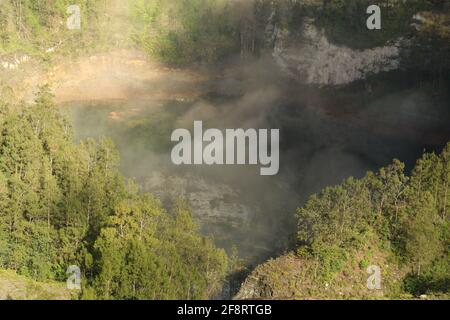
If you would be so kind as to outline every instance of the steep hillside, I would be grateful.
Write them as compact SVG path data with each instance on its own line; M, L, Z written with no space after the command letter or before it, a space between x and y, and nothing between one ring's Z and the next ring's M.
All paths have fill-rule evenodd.
M18 275L15 271L9 270L0 270L0 300L48 300L68 300L72 298L70 291L66 287L66 283L54 282L39 282L23 276Z
M0 268L14 270L24 276L38 280L65 280L67 267L76 264L82 271L83 296L87 298L122 299L168 299L176 297L195 298L208 298L220 288L221 281L227 271L228 258L224 251L215 247L211 240L200 235L197 226L192 219L189 207L182 201L175 201L170 210L164 209L158 199L151 195L142 193L132 181L128 181L119 173L117 151L110 140L102 139L96 140L88 139L76 144L69 122L59 112L47 87L42 87L34 104L0 105Z
M261 298L279 299L358 298L410 298L425 295L448 298L450 291L450 241L449 224L450 202L450 142L441 155L426 154L419 160L410 176L405 176L403 164L396 160L391 166L381 169L377 174L369 173L363 179L357 180L350 178L341 185L327 188L317 195L313 195L302 208L297 209L298 225L296 251L257 267L244 283L236 298L240 299ZM372 276L380 270L379 286Z

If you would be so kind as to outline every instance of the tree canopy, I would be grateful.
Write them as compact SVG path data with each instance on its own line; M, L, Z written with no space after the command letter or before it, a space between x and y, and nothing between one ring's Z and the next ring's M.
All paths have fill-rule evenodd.
M51 279L66 281L66 268L70 265L80 266L83 276L83 298L151 299L196 298L207 298L218 290L227 270L227 257L223 250L217 249L210 239L200 236L186 204L181 199L169 212L163 208L158 199L149 194L141 194L134 182L125 180L118 170L118 153L109 139L91 140L74 143L71 125L59 112L47 87L42 87L34 105L5 106L1 109L0 126L0 268L11 269L38 280Z
M450 142L439 156L433 153L425 154L418 161L410 176L405 175L404 164L397 160L377 173L369 173L361 180L350 178L341 185L327 188L320 193L311 197L304 207L297 209L298 223L298 251L301 256L313 257L321 261L319 278L329 280L334 279L363 248L372 247L368 252L380 251L388 253L393 264L397 263L406 275L403 279L404 290L411 293L450 292L450 257L449 253L450 243L449 231L450 213ZM367 262L372 259L368 255Z

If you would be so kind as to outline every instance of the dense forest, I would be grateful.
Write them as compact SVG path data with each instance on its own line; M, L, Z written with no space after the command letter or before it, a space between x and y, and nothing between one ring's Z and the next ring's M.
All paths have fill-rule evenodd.
M286 0L273 1L265 0L248 1L202 0L189 1L179 0L161 0L148 2L141 0L132 5L132 15L135 22L133 39L150 54L170 63L180 64L196 62L215 63L232 54L249 54L256 55L273 46L274 26L279 30L288 30L296 37L305 18L311 17L315 19L318 26L324 28L326 35L335 43L360 49L386 45L401 39L408 40L401 44L406 53L413 50L415 54L408 54L407 65L416 61L415 68L419 66L418 61L427 61L420 69L435 67L441 69L445 63L444 55L449 53L448 39L450 35L447 26L450 3L444 1L426 0L400 1L401 0L378 1L379 5L385 9L383 17L383 32L372 32L366 28L366 15L362 14L374 2L369 0L352 0L344 1L310 0L306 1ZM415 29L413 16L419 12L424 12L428 22L419 30ZM428 51L430 46L440 48L437 52Z
M405 174L405 165L398 160L374 173L369 173L362 179L349 178L340 185L328 188L310 197L306 204L297 210L298 232L295 238L294 251L257 267L238 293L239 298L299 299L322 298L372 299L381 297L399 299L418 297L422 295L447 299L450 291L450 241L449 217L450 203L450 143L440 154L427 153L419 160L410 175ZM380 287L371 289L366 285L368 277L374 272L375 268L380 268Z
M148 194L140 194L136 185L124 179L118 171L118 155L113 145L106 139L99 141L89 140L74 144L71 126L59 113L47 88L42 87L35 104L31 106L3 106L1 111L0 184L1 213L0 218L0 268L17 270L21 274L37 279L53 279L65 281L67 265L80 265L86 285L83 291L83 297L134 299L207 298L215 292L227 270L227 255L215 247L210 240L199 236L186 204L179 200L169 213L164 210L157 199Z
M79 30L67 30L66 20L68 16L67 7L73 3L66 0L46 1L20 0L18 1L2 1L0 9L0 51L4 54L25 52L43 59L48 59L50 55L48 51L48 47L59 47L65 54L70 55L89 47L93 49L104 44L105 33L99 31L104 29L104 25L107 21L102 12L106 7L106 1L76 1L82 13L81 20L83 27Z
M339 273L352 257L358 257L357 251L364 251L364 256L359 256L360 267L364 269L368 267L368 262L374 259L373 255L383 250L389 253L386 260L408 270L402 284L405 291L414 294L436 292L444 293L450 291L450 258L449 254L450 242L449 216L450 202L449 190L450 174L450 143L439 156L433 153L424 155L417 163L410 176L405 175L404 166L399 160L375 174L371 173L361 180L349 179L339 186L326 189L319 194L311 197L305 206L297 210L299 231L297 239L299 243L298 253L303 257L320 260L317 278L332 279L335 274Z

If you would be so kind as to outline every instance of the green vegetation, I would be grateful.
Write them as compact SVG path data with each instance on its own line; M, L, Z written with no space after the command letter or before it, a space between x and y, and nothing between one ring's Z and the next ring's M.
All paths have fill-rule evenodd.
M301 35L300 31L305 19L313 19L315 25L324 30L328 39L333 43L356 49L364 49L391 44L395 44L400 47L402 56L402 68L419 74L419 78L425 76L435 82L442 82L443 78L449 74L450 66L447 58L450 54L450 5L447 1L423 0L402 1L398 0L377 1L365 0L306 0L302 1L288 0L271 1L267 0L256 0L254 11L256 21L253 25L255 41L259 47L264 47L271 36L267 31L273 31L273 27L288 31L294 42ZM382 11L382 30L368 30L366 26L367 8L374 4L379 5ZM268 22L272 24L272 29L267 30ZM269 41L270 49L273 43Z
M136 26L134 37L137 44L142 47L151 55L164 62L178 64L205 62L215 62L225 56L238 50L238 38L232 19L230 8L230 2L225 0L157 0L153 1L135 0L132 5L132 16Z
M400 46L402 55L402 67L416 73L421 77L439 84L446 78L448 80L450 65L447 58L450 54L450 3L445 1L425 0L402 1L398 0L382 1L358 0L343 0L321 1L317 0L312 11L317 18L316 23L325 30L327 36L332 42L359 49L370 48L395 43ZM364 14L367 7L373 4L378 4L382 10L382 30L368 30L365 25L368 15Z
M5 54L20 51L39 56L45 57L46 50L50 48L55 47L68 53L76 50L80 50L84 43L94 44L99 38L96 32L99 28L100 21L99 16L100 9L104 7L104 3L100 1L90 1L86 0L76 1L83 13L81 16L81 22L83 27L79 30L68 30L66 23L68 15L67 9L73 2L66 0L47 1L27 0L11 0L9 1L3 1L0 5L0 53Z
M293 32L300 26L306 16L314 18L316 24L324 29L328 38L335 43L361 49L382 46L399 39L412 36L415 32L412 24L415 22L413 16L420 12L441 13L446 12L450 9L448 5L441 1L429 0L414 0L410 1L390 0L373 1L369 0L307 0L303 1L287 0L280 0L273 3L267 0L257 0L258 17L268 16L267 12L272 11L275 15L271 18L276 24ZM382 11L382 30L373 31L366 28L366 21L369 15L365 12L370 5L379 5Z
M347 1L339 0L323 1L320 12L321 12L318 23L325 28L327 35L331 41L342 44L361 49L385 45L389 42L397 41L399 37L404 37L412 32L412 28L413 16L418 12L436 7L432 1L425 1L421 0L404 2L395 0L387 1L351 0ZM367 17L366 10L372 4L378 4L382 11L382 29L374 31L367 29L366 24Z
M75 3L67 0L48 1L30 0L7 0L0 3L0 54L10 54L21 52L47 59L54 50L65 56L75 55L88 50L107 49L111 47L126 47L133 43L153 57L163 62L174 64L201 63L213 63L228 55L239 51L239 34L233 17L232 6L228 0L159 0L153 1L135 0L93 1L87 0L77 1L81 12L81 30L69 30L66 25L68 16L67 7Z
M131 44L127 0L81 0L76 2L68 0L5 0L0 2L0 55L27 54L47 63L53 56L60 57L74 57L87 52L96 52L113 48L127 48ZM80 6L81 29L68 30L67 21L70 15L68 8L71 4Z
M72 3L67 0L48 1L26 0L8 0L0 4L0 54L22 52L48 58L48 49L57 48L62 55L71 55L88 50L95 50L112 47L129 47L132 43L162 62L178 65L197 63L216 63L235 54L258 54L267 47L272 50L274 30L288 30L292 37L298 36L305 18L315 18L315 24L324 29L328 38L334 43L360 49L382 46L400 39L409 40L402 44L406 56L414 58L406 63L412 67L420 66L424 60L428 69L448 55L449 32L448 23L449 5L442 1L426 0L401 1L395 0L373 2L369 0L307 0L303 1L287 0L257 0L247 5L227 0L157 0L153 1L137 0L91 1L85 0L77 2L81 10L81 30L67 30L66 23L68 15L67 8ZM382 30L373 31L366 28L366 8L372 4L378 4L382 9ZM419 32L413 25L419 23L412 18L416 13L425 13L426 21ZM436 52L429 51L430 46L441 48Z
M16 272L9 270L0 270L0 300L67 300L72 298L71 293L67 289L65 283L61 283L53 281L39 282L33 280L27 277L18 275Z
M386 168L381 169L378 174L369 173L363 180L349 179L340 186L325 189L321 194L313 196L304 207L298 210L299 224L298 238L300 245L299 252L306 257L314 257L322 262L318 271L318 277L329 280L342 271L348 261L356 256L368 244L377 243L379 248L375 251L382 251L409 273L404 282L406 292L414 294L430 292L450 292L450 281L449 230L450 192L450 143L440 155L425 154L417 163L410 177L404 175L404 165L398 161ZM374 257L366 256L368 262Z
M260 283L255 284L249 279L239 294L246 298L248 288L254 286L259 296L274 298L410 298L425 294L429 297L448 297L450 290L450 218L450 142L440 155L426 154L418 161L410 176L405 175L403 163L397 161L376 173L369 173L362 179L349 178L341 185L327 188L319 194L311 196L305 206L297 210L298 228L296 251L260 266L255 270L252 279L260 279ZM366 285L368 277L367 268L373 264L381 268L382 290L369 290Z
M207 298L217 291L227 270L227 255L215 247L210 240L199 236L186 205L179 200L169 213L163 209L157 199L148 194L140 194L133 182L126 182L118 171L118 154L108 139L82 141L74 145L70 124L59 113L47 88L42 87L34 106L2 106L0 124L0 268L15 270L20 274L39 280L52 279L62 281L66 280L66 268L70 265L79 265L83 273L83 298L101 298L138 299Z

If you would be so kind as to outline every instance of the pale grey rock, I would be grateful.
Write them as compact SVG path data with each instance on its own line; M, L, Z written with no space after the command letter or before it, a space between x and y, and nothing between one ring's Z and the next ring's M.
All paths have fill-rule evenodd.
M289 42L289 31L277 30L276 39L273 52L273 57L275 61L284 72L303 83L319 85L343 85L366 78L369 75L394 70L399 67L399 48L398 43L394 45L363 50L356 50L342 46L338 46L329 42L323 31L318 30L310 20L304 24L302 32L302 40L294 45Z
M203 225L218 224L222 223L234 228L239 229L248 226L251 216L251 209L239 201L241 196L238 191L225 184L213 183L192 174L182 175L166 175L160 172L155 172L145 183L144 189L153 193L163 198L166 197L173 199L181 197L187 200L192 208L193 217Z

